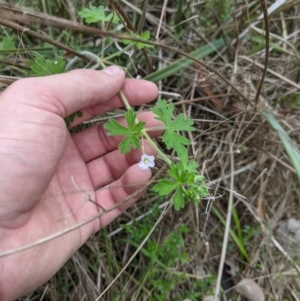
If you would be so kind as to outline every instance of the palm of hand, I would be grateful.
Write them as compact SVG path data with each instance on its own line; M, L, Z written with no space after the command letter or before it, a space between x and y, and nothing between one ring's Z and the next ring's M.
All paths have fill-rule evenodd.
M126 184L146 182L150 175L150 171L142 172L133 164L139 161L140 151L135 151L126 156L121 156L117 148L119 140L115 138L107 139L101 125L71 136L66 129L63 119L57 112L57 107L52 108L48 93L44 91L44 95L38 95L47 98L45 103L41 106L23 101L18 101L7 107L5 113L0 118L2 125L11 132L0 133L0 140L5 141L6 145L2 144L0 161L2 168L1 177L7 176L8 182L1 181L0 190L9 200L0 202L0 237L2 244L0 253L35 242L52 234L60 232L95 215L103 208L107 209L123 199L136 190L138 186L131 186ZM125 209L137 199L135 198L125 205L110 211L101 217L86 225L46 243L8 257L0 258L0 297L4 300L21 295L33 289L50 278L85 241L92 234L110 222ZM92 99L91 107L83 110L85 118L105 110L94 104ZM119 87L113 87L109 100L116 106L120 106L119 100L114 96L123 83L122 76L119 80ZM18 120L18 131L10 130L11 116ZM13 286L18 287L18 292L12 292L6 289ZM36 273L37 277L32 277L31 273ZM153 98L153 92L147 99ZM87 194L93 202L89 202Z

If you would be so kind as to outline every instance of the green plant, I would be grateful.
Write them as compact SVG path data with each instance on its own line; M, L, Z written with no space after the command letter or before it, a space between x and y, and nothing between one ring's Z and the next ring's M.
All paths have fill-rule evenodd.
M103 6L99 6L98 8L94 6L89 7L91 8L86 8L79 12L77 13L83 18L84 18L87 23L95 23L100 21L105 22L111 22L115 24L118 24L119 22L119 18L115 15L113 13L107 14L106 15L105 10Z
M188 232L189 230L186 225L182 224L175 230L171 231L167 237L161 242L157 241L157 239L150 237L140 252L144 255L144 267L141 272L140 282L139 285L144 287L152 293L149 296L149 300L162 301L174 293L173 290L181 283L187 279L184 273L176 272L174 271L174 267L178 264L188 263L189 259L187 255L187 251L184 244L184 234ZM151 227L150 225L152 220L157 216L157 211L154 207L152 214L139 223L135 222L124 227L129 236L128 242L134 247L138 247L141 241L148 233ZM173 295L172 300L178 300ZM160 229L156 229L156 233L157 235Z
M173 193L173 203L177 211L185 206L185 200L194 201L197 205L200 201L201 196L208 196L208 191L205 185L204 177L198 174L197 169L198 165L194 160L188 161L188 154L186 146L190 144L190 140L185 137L177 133L181 130L190 131L195 130L192 126L193 122L191 119L185 119L182 113L174 120L172 120L174 106L168 103L164 100L159 99L156 106L150 110L156 115L156 119L164 123L165 128L165 132L162 139L168 150L172 149L176 152L180 159L181 163L174 164L168 157L147 134L148 129L144 128L145 123L140 122L136 119L136 115L126 100L122 94L125 105L129 110L125 115L127 126L122 125L113 119L109 119L109 122L104 125L104 129L108 130L108 136L121 135L125 137L119 145L120 153L125 154L131 150L130 145L135 149L141 147L139 137L147 139L160 156L169 166L168 173L169 177L159 180L157 184L153 187L153 191L163 196ZM151 159L145 153L140 163L140 167L144 170Z
M262 111L263 116L264 116L269 123L276 132L282 143L289 157L296 172L298 179L299 181L300 179L300 154L299 149L296 147L286 131L283 128L280 124L275 118L274 115L266 111Z
M209 273L206 277L200 280L195 280L191 282L190 286L191 286L189 290L184 296L185 299L189 299L193 301L195 301L202 300L205 296L206 295L212 295L214 292L213 287L214 289L214 284L216 280L215 276Z
M181 162L177 164L173 163L157 144L152 140L148 134L149 128L145 128L145 122L138 121L135 113L128 102L123 92L120 92L120 96L127 110L125 117L126 124L124 125L111 118L104 126L109 136L124 136L123 140L120 142L119 147L121 154L126 154L132 149L143 148L139 140L146 139L157 152L159 157L169 165L168 173L168 177L159 180L157 184L153 186L153 191L157 193L161 196L166 196L172 193L172 199L176 210L183 208L185 204L185 200L199 204L201 197L208 197L208 191L206 186L204 177L198 173L197 169L198 165L194 160L189 161L187 147L192 142L187 138L179 133L183 131L194 131L193 122L190 118L184 118L183 112L174 119L174 104L168 104L166 100L159 99L156 104L151 110L156 116L155 118L163 123L165 132L161 138L167 150L174 150ZM89 23L94 23L99 21L108 22L114 18L112 14L106 15L103 6L83 10L77 14L81 16ZM139 165L143 170L154 166L154 157L143 154ZM135 46L139 49L150 46L144 43L127 40L123 40L123 43ZM138 37L146 41L150 38L150 31L139 34ZM92 53L90 56L100 65L104 67L104 62L99 60ZM129 32L130 35L138 36L137 33ZM117 23L118 19L114 19L113 23Z
M1 40L0 43L0 59L4 56L1 53L2 52L11 50L15 49L14 40L14 36L9 36L1 37L0 35Z
M229 19L230 15L233 10L233 8L232 4L230 0L218 1L220 0L210 0L204 2L203 13L199 16L201 23L206 25L207 27L211 27L216 25L215 19L216 20L217 20L221 23L225 22Z
M44 58L40 56L36 56L34 60L29 60L29 65L33 72L36 76L44 76L57 74L62 73L64 72L65 62L62 57L58 57L56 60L44 59Z
M154 45L150 45L136 41L132 41L125 39L124 39L121 41L125 44L128 44L135 45L139 50L145 48L143 47L152 48L153 46ZM130 32L130 35L133 36L137 37L146 41L150 39L150 31L146 31L139 35L132 32Z

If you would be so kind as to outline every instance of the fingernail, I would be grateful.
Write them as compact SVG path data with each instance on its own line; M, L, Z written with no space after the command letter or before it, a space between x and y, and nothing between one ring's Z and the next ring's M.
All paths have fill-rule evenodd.
M120 75L124 73L123 69L117 66L110 66L108 67L104 69L103 68L103 72L105 72L105 73L113 76Z

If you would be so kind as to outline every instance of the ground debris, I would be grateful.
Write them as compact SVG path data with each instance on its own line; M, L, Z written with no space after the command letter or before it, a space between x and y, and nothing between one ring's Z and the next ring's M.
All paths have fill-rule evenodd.
M236 292L248 299L248 300L253 301L264 301L265 299L264 294L261 287L255 282L252 279L244 278L237 284L235 288Z

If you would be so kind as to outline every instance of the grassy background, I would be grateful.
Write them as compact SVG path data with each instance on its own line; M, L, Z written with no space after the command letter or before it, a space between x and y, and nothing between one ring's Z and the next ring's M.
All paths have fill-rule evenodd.
M276 235L276 228L281 220L293 217L300 219L299 160L300 126L299 19L300 1L291 0L276 2L242 0L174 1L132 1L120 0L113 6L114 1L54 0L0 1L0 79L1 90L17 79L33 75L29 62L39 57L53 60L63 55L67 64L83 51L89 51L103 59L108 58L105 64L117 64L126 68L128 77L148 78L158 84L160 95L176 106L176 114L183 113L193 119L197 130L189 135L193 142L189 155L200 164L200 170L207 179L211 196L197 208L192 204L187 204L184 210L176 212L168 199L159 198L149 190L142 199L114 222L90 239L50 281L22 300L94 300L101 295L100 300L201 300L214 293L221 257L224 233L229 231L226 259L234 260L240 271L233 277L234 283L245 277L253 279L263 288L267 300L300 300L298 277L299 243L290 238L283 240ZM115 33L126 33L124 27L117 28L100 23L86 27L76 13L90 5L103 5L127 18L127 26L139 32L149 30L155 47L114 56L116 52L125 47ZM95 63L80 59L73 62L70 68L91 68ZM229 200L233 201L232 220L229 230L225 228ZM77 130L104 120L107 116L99 116ZM25 32L17 25L29 28L32 32ZM231 299L242 300L235 292ZM149 110L150 104L136 109ZM165 167L159 163L155 172ZM132 258L127 268L122 267ZM190 60L190 55L200 61Z

